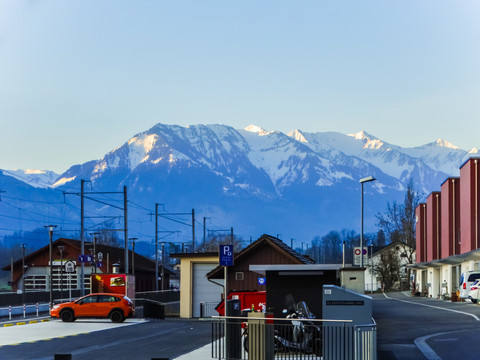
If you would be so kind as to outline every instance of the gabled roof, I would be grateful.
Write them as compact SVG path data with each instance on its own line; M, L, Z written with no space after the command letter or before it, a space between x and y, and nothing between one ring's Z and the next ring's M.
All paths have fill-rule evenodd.
M395 241L383 247L373 247L373 253L374 257L375 255L383 253L389 250L398 246L402 247L402 249L406 247L411 249L411 247L404 243L400 241Z
M302 255L297 252L292 248L279 239L270 235L264 234L258 239L242 250L234 257L234 263L240 261L248 255L266 243L276 250L292 260L294 264L312 264L315 262L310 258ZM215 278L220 275L223 276L223 266L218 266L206 274L207 278Z

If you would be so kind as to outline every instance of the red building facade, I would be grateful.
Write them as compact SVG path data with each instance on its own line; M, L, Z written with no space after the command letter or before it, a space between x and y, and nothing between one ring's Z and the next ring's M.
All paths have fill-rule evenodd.
M427 261L431 261L433 260L440 259L442 255L441 252L441 192L432 192L427 198L427 217L426 222L427 232L426 236L427 240Z
M441 252L443 257L460 254L460 200L460 178L456 177L457 178L449 178L442 184L441 189L441 234L442 238L441 247Z
M416 263L423 263L469 252L480 248L480 158L470 158L460 166L460 177L451 177L441 184L441 192L434 191L427 198L426 204L421 202L415 210L417 222L416 227Z
M427 242L426 233L426 203L421 203L417 206L416 210L416 263L422 262L427 262L426 251L426 246Z
M480 159L470 159L461 166L460 171L460 176L461 180L460 185L460 193L461 197L460 204L461 230L461 252L465 253L475 249L479 248L479 206L480 202L479 195L480 165Z

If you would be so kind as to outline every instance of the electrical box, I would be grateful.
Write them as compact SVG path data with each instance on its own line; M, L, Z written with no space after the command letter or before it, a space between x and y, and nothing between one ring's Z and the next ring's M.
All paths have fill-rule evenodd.
M356 293L348 289L332 285L323 285L323 299L322 307L323 319L334 320L352 320L354 325L367 325L372 323L372 297L365 295Z

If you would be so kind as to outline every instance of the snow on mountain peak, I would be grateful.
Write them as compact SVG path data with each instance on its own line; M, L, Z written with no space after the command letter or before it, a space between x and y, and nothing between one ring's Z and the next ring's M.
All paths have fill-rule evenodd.
M269 133L264 129L256 125L251 124L245 128L244 129L244 130L249 132L256 133L259 135L265 135Z
M287 136L288 136L295 139L296 140L303 143L308 143L308 140L306 139L301 131L301 130L296 129L298 130L294 130L288 133Z
M352 134L348 134L348 136L350 136L356 139L357 140L361 140L365 141L365 143L363 147L365 149L372 149L376 150L382 148L385 144L379 139L362 130L362 131Z
M30 185L34 187L41 188L47 188L56 181L59 176L60 175L52 171L36 169L17 169L15 170L3 170L5 175L13 177Z
M148 160L150 151L152 150L157 140L157 135L153 134L149 135L145 135L140 136L136 136L132 138L128 141L129 149L129 160L130 168L133 169L139 164L147 160Z
M46 174L47 172L45 170L31 169L23 169L23 172L26 174Z
M363 130L361 131L356 133L350 134L346 134L349 136L353 137L358 140L365 140L376 139L376 138L372 136Z
M435 143L432 143L432 145L440 147L442 147L454 149L459 149L458 147L447 141L439 138L440 139L437 139Z
M474 147L467 153L470 154L477 154L479 153L479 149L475 147Z

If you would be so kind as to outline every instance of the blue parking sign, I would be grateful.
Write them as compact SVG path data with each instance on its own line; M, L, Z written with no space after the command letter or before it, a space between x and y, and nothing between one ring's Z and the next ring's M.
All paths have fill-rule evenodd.
M222 266L233 266L234 261L233 260L234 256L233 245L219 245L219 264Z

